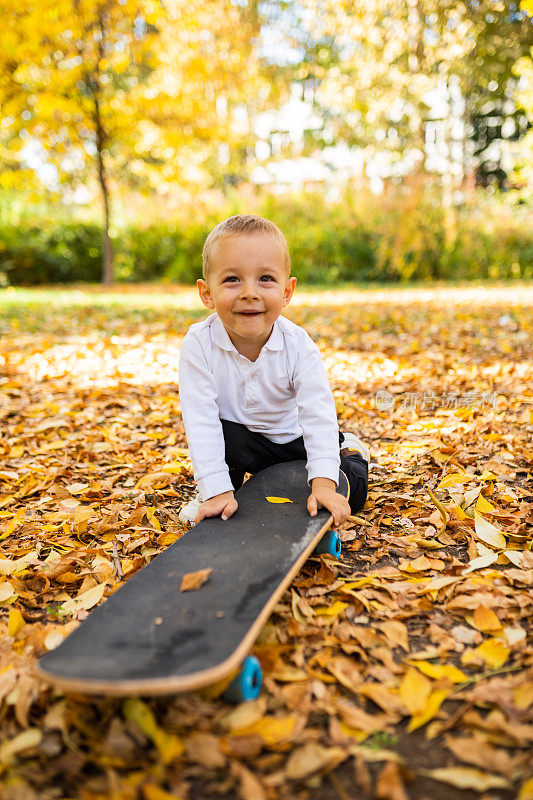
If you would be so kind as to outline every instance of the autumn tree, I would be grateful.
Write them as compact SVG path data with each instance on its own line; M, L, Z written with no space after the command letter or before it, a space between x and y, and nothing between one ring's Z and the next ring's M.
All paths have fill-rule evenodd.
M2 0L7 27L0 67L4 153L16 168L23 164L22 151L29 138L40 143L44 159L55 166L60 181L72 187L96 177L103 205L103 283L110 283L114 277L110 232L111 188L125 183L149 190L162 183L196 175L215 150L219 161L226 162L229 145L249 134L239 124L238 105L243 96L243 86L253 91L254 69L251 46L256 16L245 4L238 6L228 0L207 2L175 0L164 5L151 0L48 0L43 4L26 4L22 9L12 0Z
M514 0L484 0L474 3L451 0L356 0L294 0L290 24L285 25L286 44L302 55L292 68L295 79L309 82L315 87L314 102L324 121L324 144L341 141L364 148L367 162L388 150L390 163L401 162L408 171L423 169L428 102L431 93L438 93L443 103L451 104L454 85L466 101L466 108L462 116L463 134L457 143L463 150L463 167L468 159L466 140L471 134L468 125L487 99L487 93L499 92L501 97L513 92L513 65L521 57L527 56L533 40L533 24L527 11ZM446 145L452 145L452 136L446 130Z

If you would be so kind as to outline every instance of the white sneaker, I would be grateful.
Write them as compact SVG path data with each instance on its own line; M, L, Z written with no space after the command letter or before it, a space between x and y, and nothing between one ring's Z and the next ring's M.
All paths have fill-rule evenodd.
M198 513L200 507L203 501L200 495L196 494L187 504L182 507L178 515L179 521L186 525L190 526L194 526L194 520Z
M340 447L341 451L345 449L358 452L366 462L370 464L370 452L367 446L354 434L350 432L343 432L344 439Z

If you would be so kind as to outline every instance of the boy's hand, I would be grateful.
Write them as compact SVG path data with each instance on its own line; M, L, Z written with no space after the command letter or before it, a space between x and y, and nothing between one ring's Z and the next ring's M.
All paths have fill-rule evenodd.
M316 478L311 481L311 494L308 499L307 508L311 516L316 516L319 507L323 507L330 511L333 517L333 522L336 527L343 524L351 513L351 510L347 499L336 492L336 486L334 481L324 478Z
M196 524L206 517L212 517L220 515L223 520L226 520L234 514L238 507L233 491L228 491L212 497L202 503L196 516L193 522Z

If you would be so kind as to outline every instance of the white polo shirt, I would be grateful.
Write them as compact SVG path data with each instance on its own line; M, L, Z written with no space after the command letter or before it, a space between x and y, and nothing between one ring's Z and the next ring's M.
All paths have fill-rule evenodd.
M225 447L221 419L239 423L277 443L286 443L303 435L307 458L308 481L318 476L328 478L338 483L340 460L337 416L333 398L318 348L302 328L281 316L276 320L270 337L263 347L257 360L252 362L237 351L217 314L213 314L204 321L192 325L182 343L179 365L179 385L181 408L195 476L200 494L205 499L233 489L225 459Z

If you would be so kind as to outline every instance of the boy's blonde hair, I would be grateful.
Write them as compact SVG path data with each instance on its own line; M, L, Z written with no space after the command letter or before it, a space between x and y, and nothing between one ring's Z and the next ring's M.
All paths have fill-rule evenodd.
M222 238L241 235L264 234L270 235L277 239L282 246L284 253L284 259L288 278L291 268L289 250L287 241L281 230L270 220L256 215L243 215L239 214L231 217L218 224L209 234L205 242L202 255L203 261L203 276L206 280L210 270L212 259L212 250L215 243Z

